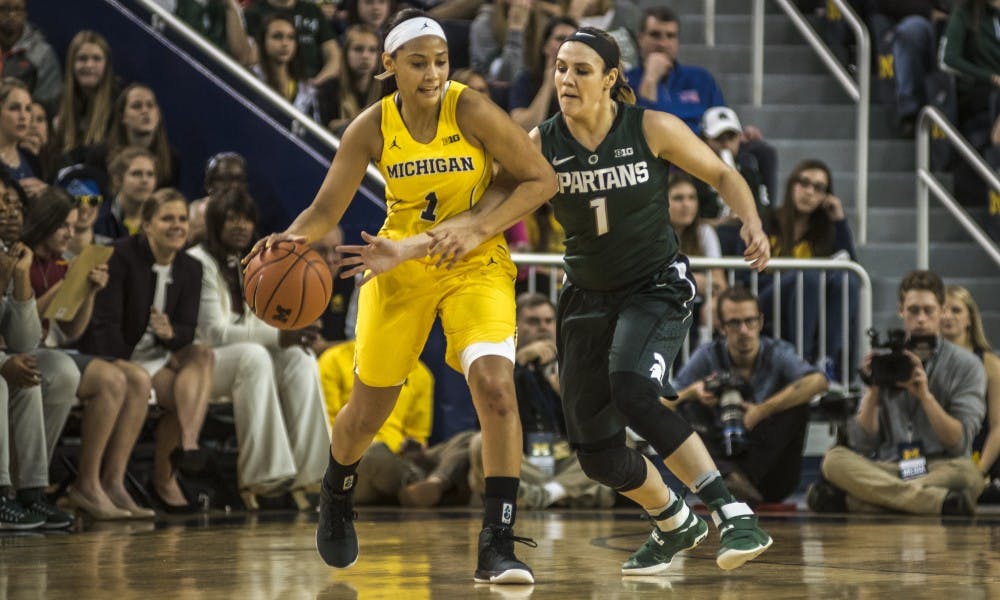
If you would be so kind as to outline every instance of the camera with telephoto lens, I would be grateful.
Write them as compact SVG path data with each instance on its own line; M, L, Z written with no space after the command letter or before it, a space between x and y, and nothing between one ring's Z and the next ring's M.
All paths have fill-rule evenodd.
M717 410L722 432L722 446L727 457L737 457L746 451L748 443L748 434L743 421L745 413L743 406L743 400L752 401L752 391L748 382L740 377L731 373L725 372L706 378L704 386L706 391L711 393L719 399Z
M907 348L907 335L905 331L900 329L888 329L886 341L882 343L878 332L871 328L868 333L873 354L870 365L871 371L870 379L872 384L881 387L895 387L896 383L909 380L913 371L913 362L903 353Z

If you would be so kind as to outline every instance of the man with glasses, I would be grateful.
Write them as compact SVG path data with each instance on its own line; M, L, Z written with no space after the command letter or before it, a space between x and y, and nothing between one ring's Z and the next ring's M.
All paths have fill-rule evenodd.
M0 0L0 64L3 77L14 77L21 80L26 84L33 99L43 105L49 114L54 114L62 89L62 78L58 58L39 30L27 22L27 0Z
M874 351L865 357L860 371L867 385L856 415L847 422L847 446L836 446L825 455L821 467L823 478L812 485L807 496L809 507L818 512L878 512L887 510L915 514L973 515L976 500L985 486L984 478L970 458L971 447L986 414L985 398L986 377L982 362L974 354L941 338L940 322L945 300L945 286L939 277L931 271L917 270L905 276L898 287L898 311L908 341L903 355L910 363L905 370L890 369L888 378L885 359L876 363L873 357L884 352Z
M798 487L808 416L808 403L816 395L825 392L828 384L825 376L797 355L792 344L761 335L762 318L758 300L746 287L736 286L721 293L716 306L718 320L724 336L698 349L680 371L672 384L680 391L678 401L667 403L680 412L701 436L724 477L727 485L737 498L751 505L763 502L780 502ZM731 452L725 447L719 408L719 397L711 391L713 381L725 375L733 375L748 383L742 402L742 424L747 433L743 452Z

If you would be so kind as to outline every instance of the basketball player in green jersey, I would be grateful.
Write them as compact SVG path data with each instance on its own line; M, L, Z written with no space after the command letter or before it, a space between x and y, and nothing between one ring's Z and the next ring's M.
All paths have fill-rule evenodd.
M540 125L530 135L557 172L559 191L552 200L556 217L566 231L565 269L568 280L558 305L558 345L564 410L571 442L588 477L611 487L643 506L656 525L648 541L623 564L623 575L647 575L665 570L676 553L696 546L707 536L708 526L667 486L650 460L625 445L625 427L631 427L655 448L669 469L705 502L722 536L716 563L723 569L734 569L765 551L772 543L747 505L734 500L698 435L680 416L660 404L659 397L676 395L664 378L690 328L695 285L668 218L667 183L670 162L714 186L742 221L741 236L747 247L745 258L759 271L769 260L769 247L748 186L736 171L724 165L680 120L666 113L634 107L634 96L623 79L618 47L609 35L597 29L583 28L564 42L559 51L554 76L561 112ZM448 255L460 243L452 236L442 235L431 250Z

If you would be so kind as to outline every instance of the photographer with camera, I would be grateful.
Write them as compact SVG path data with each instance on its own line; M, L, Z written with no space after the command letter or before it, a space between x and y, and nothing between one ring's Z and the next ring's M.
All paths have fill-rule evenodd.
M810 398L827 390L827 377L798 356L793 346L787 342L760 335L762 318L758 299L745 287L737 286L721 292L715 309L725 336L699 348L679 372L672 385L681 391L676 402L668 403L681 413L701 436L734 495L748 504L781 501L798 487Z
M942 339L940 326L946 291L940 278L932 272L917 270L906 275L898 288L899 312L904 332L890 333L888 342L865 356L860 372L867 388L855 417L846 424L849 447L836 446L825 455L821 468L823 478L812 485L807 498L811 509L820 512L871 512L889 510L915 514L971 515L985 482L970 457L971 445L985 416L985 374L982 364L972 353Z

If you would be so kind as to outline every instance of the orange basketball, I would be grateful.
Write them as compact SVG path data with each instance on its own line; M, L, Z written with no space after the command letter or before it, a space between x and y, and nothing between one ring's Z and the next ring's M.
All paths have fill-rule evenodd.
M265 322L280 329L295 330L310 326L320 317L330 303L332 292L332 276L326 263L320 255L303 243L287 241L282 241L260 252L248 263L244 272L244 293L246 301L252 311Z

